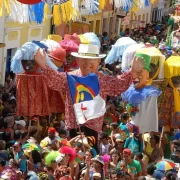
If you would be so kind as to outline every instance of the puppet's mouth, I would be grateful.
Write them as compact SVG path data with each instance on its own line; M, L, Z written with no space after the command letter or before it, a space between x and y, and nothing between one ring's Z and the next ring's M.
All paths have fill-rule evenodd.
M134 87L137 87L138 86L140 82L139 79L135 78L137 79L133 80Z

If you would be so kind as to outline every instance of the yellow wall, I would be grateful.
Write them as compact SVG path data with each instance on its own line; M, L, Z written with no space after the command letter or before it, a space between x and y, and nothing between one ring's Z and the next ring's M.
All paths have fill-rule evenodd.
M32 25L33 26L38 25L34 22L24 24L20 24L16 22L6 22L5 24L5 28L12 28L21 27L23 28L19 31L21 31L20 40L20 45L21 45L27 42L28 40L28 26ZM47 38L50 33L51 26L51 22L49 18L45 23L42 23L46 26L43 27L42 39ZM32 30L31 34L31 38L32 37L36 34L41 32L37 32L40 30L36 29L38 30Z
M100 13L98 14L86 16L86 22L91 23L91 31L93 31L95 33L99 34L101 31L102 17L102 13Z

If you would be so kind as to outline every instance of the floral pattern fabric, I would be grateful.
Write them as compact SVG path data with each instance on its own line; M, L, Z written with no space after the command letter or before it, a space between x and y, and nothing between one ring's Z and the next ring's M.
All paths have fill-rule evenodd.
M48 89L45 81L42 75L33 75L17 74L16 78L17 94L16 93L17 99L17 109L16 111L17 115L22 116L35 116L33 115L45 116L50 114L50 111L48 103Z

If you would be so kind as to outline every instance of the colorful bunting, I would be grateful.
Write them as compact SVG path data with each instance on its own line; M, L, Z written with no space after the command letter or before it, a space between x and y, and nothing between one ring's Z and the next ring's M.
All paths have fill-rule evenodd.
M121 8L121 7L127 12L132 11L130 12L135 12L139 10L140 8L149 6L151 4L150 3L154 4L156 0L86 0L80 1L83 7L79 8L80 7L79 2L78 0L0 0L0 17L3 16L7 15L14 21L16 21L20 23L26 23L29 21L34 21L38 24L42 23L48 19L48 16L49 8L53 8L53 23L57 26L63 23L67 24L70 20L75 21L79 19L81 15L95 14L98 13L105 8L106 4L108 3L112 4L113 2L115 8Z

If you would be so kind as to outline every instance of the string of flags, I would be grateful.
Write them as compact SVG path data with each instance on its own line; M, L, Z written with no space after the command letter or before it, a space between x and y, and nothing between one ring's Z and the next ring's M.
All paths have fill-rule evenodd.
M108 3L112 4L113 3L116 9L120 8L124 8L122 9L127 12L132 11L137 11L141 8L147 6L148 6L152 3L155 3L156 0L80 0L82 1L74 0L0 0L0 17L4 16L9 18L13 20L14 21L21 23L25 23L34 21L38 24L40 24L47 20L48 16L49 13L53 14L53 23L56 25L60 25L60 24L69 22L70 20L75 21L77 21L81 16L85 15L89 15L96 14L100 12L105 8Z

